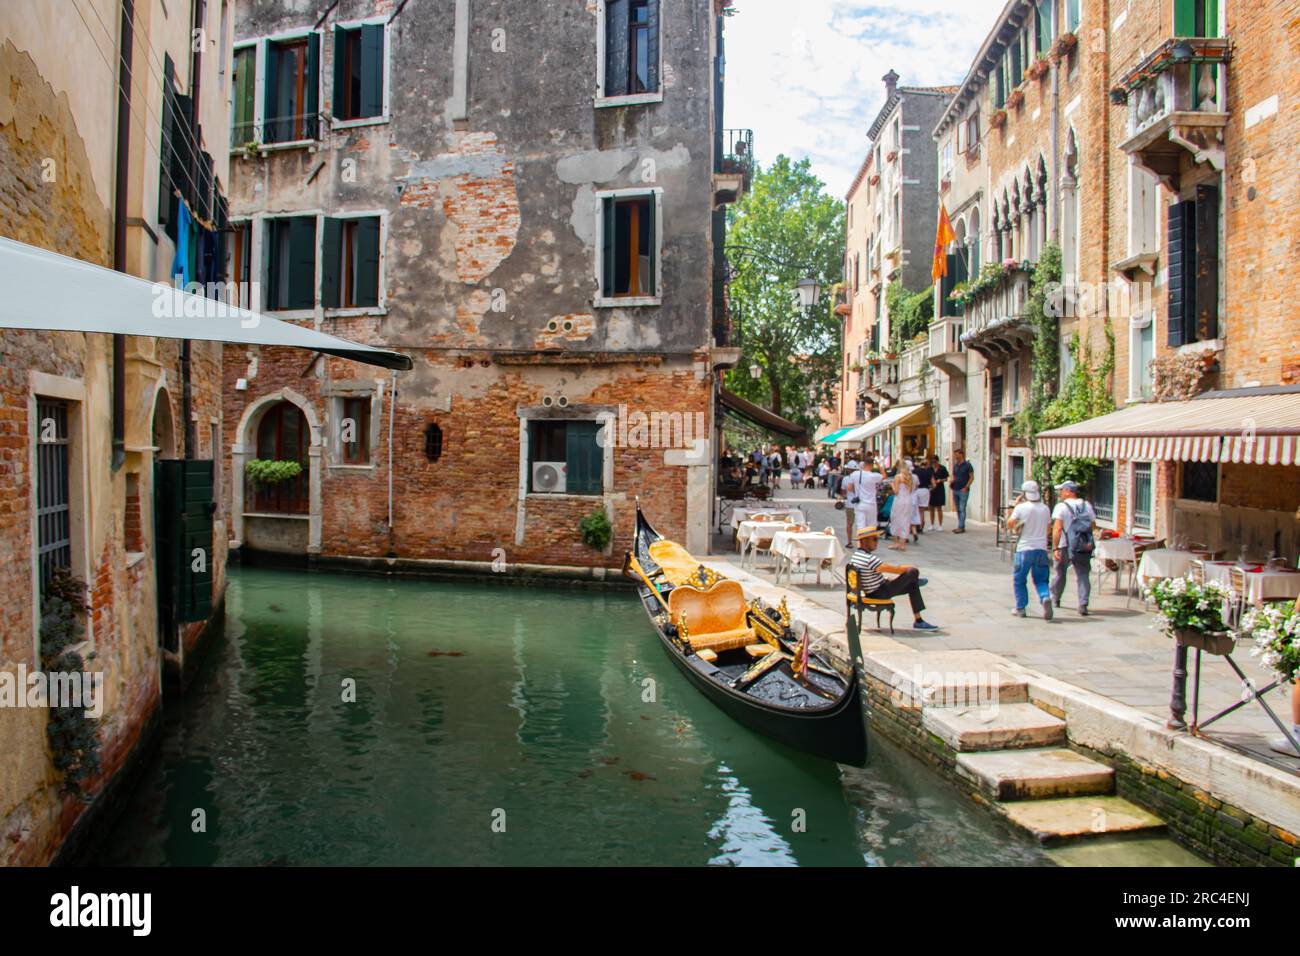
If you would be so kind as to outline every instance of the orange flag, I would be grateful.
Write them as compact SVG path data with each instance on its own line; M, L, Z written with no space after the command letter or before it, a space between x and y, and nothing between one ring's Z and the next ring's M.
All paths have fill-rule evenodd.
M941 201L939 211L939 218L934 249L934 256L932 266L932 279L936 281L947 276L946 251L947 245L955 240L956 236L945 208Z

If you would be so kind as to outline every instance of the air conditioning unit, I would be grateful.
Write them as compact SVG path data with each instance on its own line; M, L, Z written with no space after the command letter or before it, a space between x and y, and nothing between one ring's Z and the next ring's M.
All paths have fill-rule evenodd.
M566 462L534 462L532 468L532 488L534 492L549 493L564 493L566 489Z

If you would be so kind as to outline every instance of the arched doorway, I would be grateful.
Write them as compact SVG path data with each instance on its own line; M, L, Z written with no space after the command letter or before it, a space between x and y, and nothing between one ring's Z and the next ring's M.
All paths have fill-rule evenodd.
M258 424L255 447L257 459L265 461L283 461L296 462L302 470L296 477L273 483L251 482L247 493L254 511L267 513L307 514L310 509L309 494L311 465L308 451L311 445L310 429L306 417L298 406L287 400L282 400L266 408Z
M292 554L319 553L321 544L321 520L322 422L311 402L291 389L283 388L253 400L242 412L231 451L231 509L232 547ZM269 484L251 481L246 465L253 460L296 461L302 472L292 479Z
M165 388L158 388L155 393L155 402L151 428L151 444L155 450L155 459L173 459L178 457L176 446L175 435L170 396Z

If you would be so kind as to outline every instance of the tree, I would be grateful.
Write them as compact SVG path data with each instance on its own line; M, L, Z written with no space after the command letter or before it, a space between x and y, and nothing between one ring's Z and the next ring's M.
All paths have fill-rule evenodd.
M824 183L811 173L808 158L795 162L780 154L770 168L757 170L750 190L728 211L728 259L735 272L730 287L731 312L739 330L744 357L727 376L728 389L814 431L821 420L817 409L831 404L840 372L839 319L831 313L830 287L842 274L845 249L844 204L826 193ZM810 274L822 284L822 296L811 312L804 312L797 301L796 283ZM762 371L756 381L749 369L756 364Z

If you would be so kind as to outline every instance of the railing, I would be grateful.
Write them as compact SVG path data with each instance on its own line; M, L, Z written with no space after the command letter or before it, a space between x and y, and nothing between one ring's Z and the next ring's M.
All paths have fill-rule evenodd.
M868 365L867 372L869 386L873 388L890 385L896 385L899 381L899 364L897 360L880 360L878 364Z
M966 307L963 317L967 339L995 324L1021 316L1028 295L1031 273L1017 268L995 289L981 296Z
M327 116L321 112L280 117L264 117L260 125L250 121L232 123L231 136L231 149L253 150L282 143L294 143L320 139L322 130L327 128Z
M965 330L965 323L963 318L958 315L934 319L929 327L929 355L936 355L963 351L964 347L961 341L961 336Z
M748 187L752 177L754 161L753 156L753 131L748 129L728 129L723 131L723 150L717 158L716 173L744 173L745 187Z
M713 304L712 329L714 342L717 347L727 347L733 345L733 337L731 317L726 299L717 295Z
M309 474L305 466L303 471L294 478L272 484L263 484L246 477L245 492L245 501L252 503L251 510L259 513L305 514L309 512Z
M928 340L909 348L901 353L899 361L899 377L902 382L920 376L923 369L927 366L930 349Z
M1221 70L1225 69L1228 53L1228 41L1223 38L1187 38L1169 38L1122 79L1115 92L1128 102L1128 130L1130 138L1172 113L1223 113Z

